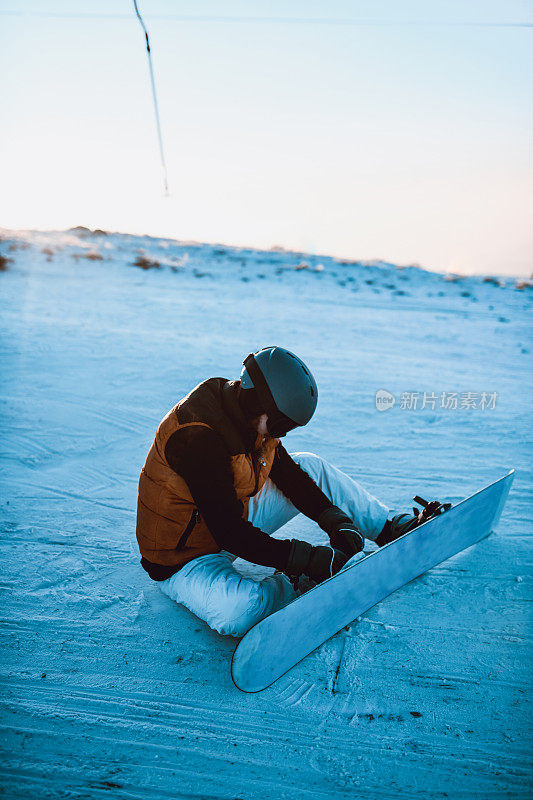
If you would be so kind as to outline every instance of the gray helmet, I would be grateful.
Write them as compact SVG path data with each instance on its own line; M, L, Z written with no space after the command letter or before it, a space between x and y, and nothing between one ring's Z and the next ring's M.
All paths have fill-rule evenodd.
M314 378L304 362L293 353L281 347L267 347L247 356L243 363L240 380L243 389L254 388L263 407L268 416L268 429L272 436L283 435L276 430L306 425L314 414L318 399L318 388Z

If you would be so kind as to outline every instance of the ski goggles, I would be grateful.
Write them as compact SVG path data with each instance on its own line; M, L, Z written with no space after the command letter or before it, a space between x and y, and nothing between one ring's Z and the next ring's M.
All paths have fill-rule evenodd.
M272 416L267 414L267 429L271 437L276 438L285 436L289 431L299 426L281 412L277 411L278 412Z
M282 412L277 407L275 401L265 378L255 359L254 354L249 354L246 358L243 363L249 375L264 410L267 415L267 429L270 436L276 438L285 436L291 430L299 426Z

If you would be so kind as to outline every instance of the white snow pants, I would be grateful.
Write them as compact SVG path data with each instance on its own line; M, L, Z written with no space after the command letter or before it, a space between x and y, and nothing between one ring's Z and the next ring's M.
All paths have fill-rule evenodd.
M240 637L263 618L284 606L295 598L295 591L287 576L278 573L259 581L244 577L232 566L236 556L224 551L199 557L185 564L177 573L159 584L164 594L187 608L219 633ZM382 529L388 516L388 509L354 480L319 456L306 452L290 454L292 458L304 469L332 502L348 514L366 538L375 539ZM260 491L249 500L248 521L270 535L300 513L269 478Z

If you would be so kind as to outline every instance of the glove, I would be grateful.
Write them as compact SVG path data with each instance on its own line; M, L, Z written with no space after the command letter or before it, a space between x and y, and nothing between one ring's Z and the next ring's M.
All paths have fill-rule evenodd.
M344 565L350 558L341 551L325 546L313 546L307 542L296 540L291 540L291 547L285 572L290 576L306 575L318 584L331 577L341 570Z
M332 547L340 550L350 557L363 550L364 538L351 519L339 508L335 506L331 506L322 513L318 520L319 526L328 534Z

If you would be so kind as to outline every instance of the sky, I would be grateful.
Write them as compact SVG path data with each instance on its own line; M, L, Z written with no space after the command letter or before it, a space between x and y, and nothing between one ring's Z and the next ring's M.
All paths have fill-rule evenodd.
M77 225L126 232L264 248L275 246L354 259L379 259L449 272L530 275L533 271L533 102L533 2L381 0L358 1L274 0L268 3L249 0L138 0L150 34L171 196L164 195L144 38L130 0L93 0L90 4L69 0L0 0L0 182L0 225L9 228L63 229Z

